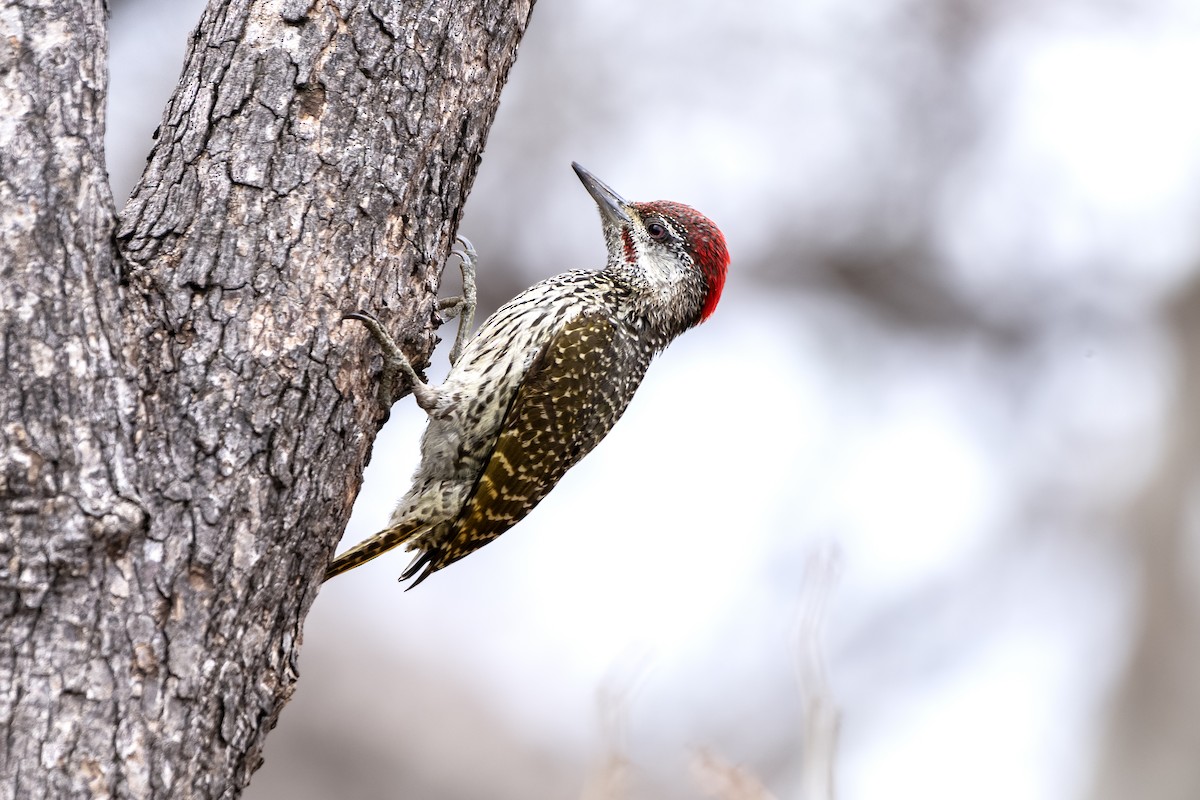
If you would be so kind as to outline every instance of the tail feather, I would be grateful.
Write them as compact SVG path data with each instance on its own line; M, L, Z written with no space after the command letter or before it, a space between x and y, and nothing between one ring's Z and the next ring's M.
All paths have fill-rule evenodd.
M428 527L422 522L402 522L384 530L356 545L335 558L328 567L324 576L325 581L369 561L386 552L409 541Z
M471 549L450 550L453 555L447 555L447 550L444 544L438 545L423 543L417 556L399 578L401 582L412 578L416 578L404 591L410 590L414 588L435 572L462 558L471 552ZM436 538L440 541L444 541L444 530Z
M404 590L407 591L414 588L422 582L431 574L440 568L440 551L432 549L426 549L417 556L401 575L398 581L402 582L416 576L416 580Z

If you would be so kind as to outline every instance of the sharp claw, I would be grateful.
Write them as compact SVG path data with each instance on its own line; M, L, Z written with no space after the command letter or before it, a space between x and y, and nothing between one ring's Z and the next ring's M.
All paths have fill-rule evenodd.
M469 258L474 259L478 257L477 253L474 246L468 238L461 234L457 234L456 237L456 243L462 245L463 250Z
M478 260L478 254L474 246L469 239L460 234L456 236L455 245L450 251L450 255L458 257L465 264L472 264Z
M343 314L340 321L355 320L367 323L374 323L378 324L378 319L373 315L363 311L356 311Z

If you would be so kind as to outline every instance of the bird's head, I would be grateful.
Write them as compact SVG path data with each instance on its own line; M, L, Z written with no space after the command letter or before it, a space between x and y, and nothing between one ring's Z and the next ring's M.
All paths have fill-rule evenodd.
M686 323L690 326L702 322L715 310L724 286L729 260L728 250L723 234L711 220L687 205L669 201L630 203L576 162L572 167L599 207L608 251L609 267L620 272L636 274L652 288L680 301L695 306Z

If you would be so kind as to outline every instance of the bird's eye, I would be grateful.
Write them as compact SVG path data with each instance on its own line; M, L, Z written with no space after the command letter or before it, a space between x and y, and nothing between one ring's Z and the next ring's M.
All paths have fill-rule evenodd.
M650 237L656 240L664 240L667 236L667 230L665 226L658 222L651 222L646 225L646 230Z

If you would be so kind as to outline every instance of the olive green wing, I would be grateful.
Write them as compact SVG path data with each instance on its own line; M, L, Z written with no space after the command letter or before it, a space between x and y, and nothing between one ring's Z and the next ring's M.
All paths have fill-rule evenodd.
M601 441L625 410L648 365L651 353L641 351L606 314L584 313L567 321L532 362L506 415L495 446L471 496L460 515L449 543L433 558L437 569L462 557L503 533L527 515L550 491L564 474Z

